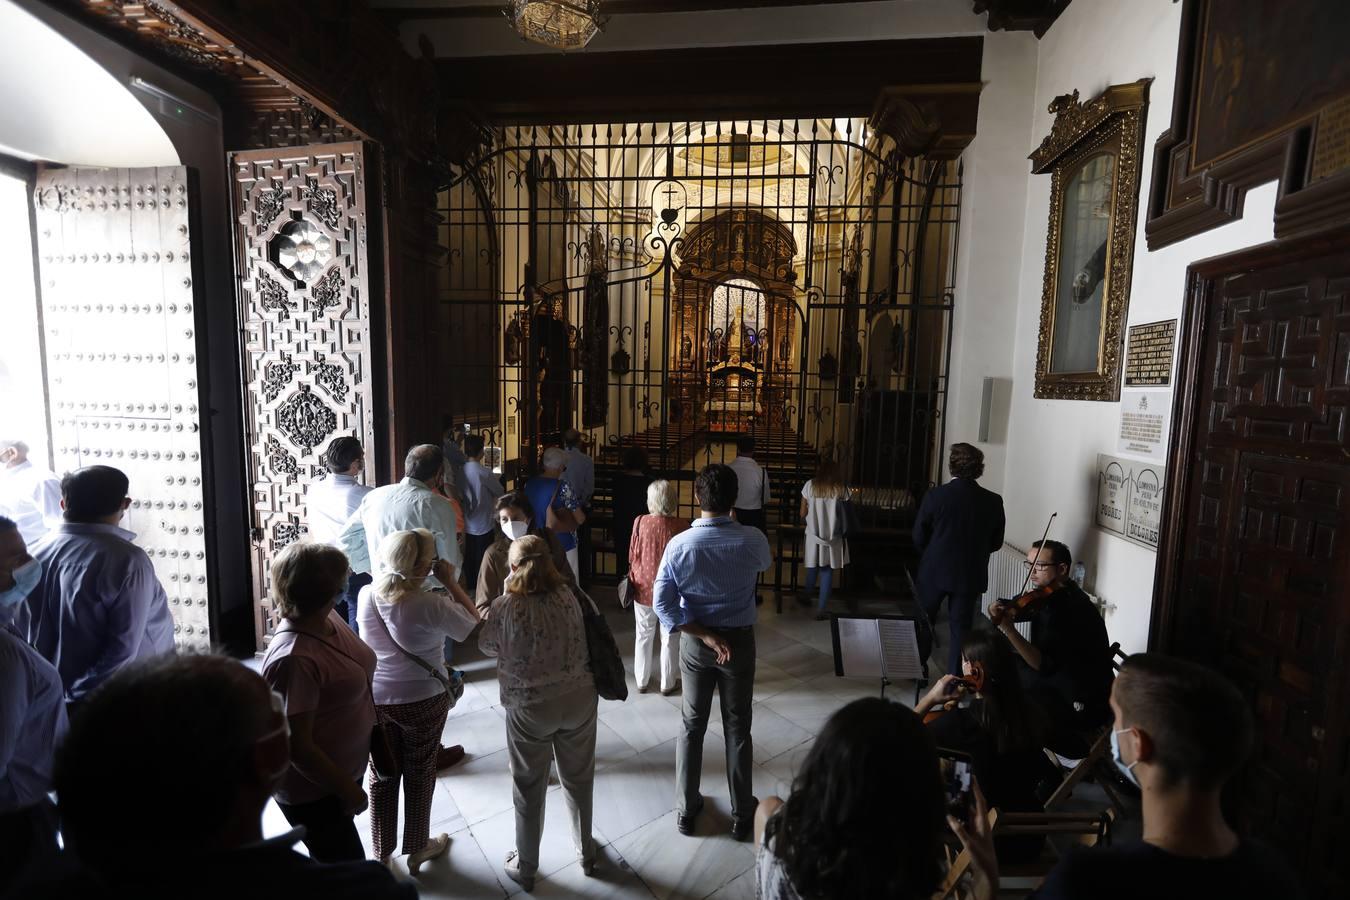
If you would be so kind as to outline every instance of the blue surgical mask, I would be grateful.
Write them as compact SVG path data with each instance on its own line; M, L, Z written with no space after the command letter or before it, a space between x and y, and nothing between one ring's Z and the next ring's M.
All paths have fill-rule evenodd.
M14 620L19 608L40 581L43 571L41 562L35 559L34 558L14 569L11 574L15 584L9 589L0 593L0 627L6 626Z
M1112 730L1110 741L1112 759L1125 778L1137 788L1141 786L1136 774L1132 771L1138 760L1128 765L1124 763L1121 753L1118 734L1132 729Z

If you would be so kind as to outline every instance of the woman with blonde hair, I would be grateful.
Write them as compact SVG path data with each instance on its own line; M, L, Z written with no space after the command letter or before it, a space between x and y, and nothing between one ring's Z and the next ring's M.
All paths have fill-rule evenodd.
M636 628L634 674L639 693L649 692L653 640L659 626L660 636L660 689L663 695L672 695L679 687L679 632L670 633L660 625L653 606L653 586L666 546L674 536L690 528L690 521L677 515L677 499L674 485L663 479L651 483L647 490L647 507L650 514L641 516L634 522L628 553L629 563L629 590L632 597Z
M800 513L805 522L805 561L807 576L802 603L809 606L811 593L819 580L819 591L816 616L817 621L827 619L826 608L833 584L839 580L837 574L849 561L848 546L838 527L839 501L848 497L849 492L841 478L838 465L827 451L819 461L814 477L803 486Z
M593 872L596 851L591 829L598 695L589 665L582 611L577 598L555 566L548 542L536 535L526 534L511 542L508 558L511 572L505 583L505 594L493 601L478 641L481 651L497 658L501 701L506 713L507 746L514 789L516 849L507 854L503 871L530 892L537 872L550 762L555 760L569 812L575 848L587 876Z
M398 793L401 779L405 802L403 845L410 872L416 874L424 863L445 853L449 839L445 834L429 837L431 805L435 783L436 757L447 714L453 703L442 648L446 639L465 640L480 621L475 605L461 589L448 595L427 590L424 581L431 574L444 585L454 584L448 563L437 558L434 534L424 528L391 533L380 545L385 571L373 584L362 589L358 597L358 622L365 640L376 656L373 692L377 717L384 723L401 770L400 776L381 781L370 767L371 827L375 856L387 864L397 842Z

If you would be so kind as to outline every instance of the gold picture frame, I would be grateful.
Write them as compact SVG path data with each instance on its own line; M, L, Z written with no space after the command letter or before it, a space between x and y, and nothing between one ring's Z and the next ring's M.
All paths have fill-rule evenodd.
M1051 197L1034 395L1038 398L1118 402L1136 224L1147 95L1151 77L1127 84L1113 85L1093 100L1080 104L1077 91L1054 98L1048 109L1057 116L1050 133L1031 156L1033 174L1052 173Z

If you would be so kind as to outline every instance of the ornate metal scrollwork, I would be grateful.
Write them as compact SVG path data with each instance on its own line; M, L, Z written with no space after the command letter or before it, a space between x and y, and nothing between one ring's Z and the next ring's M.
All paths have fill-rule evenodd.
M345 403L350 389L343 368L335 363L327 361L322 355L317 355L314 370L314 378L316 383L326 391L339 403Z
M257 219L260 229L267 229L283 210L287 199L285 189L281 187L259 190L256 203Z
M316 321L332 309L343 305L345 299L346 287L339 267L333 267L311 288L311 295L314 301L311 311L312 316Z
M277 429L307 456L337 429L337 415L313 395L308 384L301 384L298 391L276 410Z
M317 178L309 177L306 181L306 186L303 190L303 194L306 201L308 210L318 216L321 221L331 229L337 229L340 222L340 213L337 195L336 191L329 188L320 187Z
M288 484L293 484L298 476L299 472L299 466L295 457L287 450L281 444L274 436L268 436L265 447L269 469L285 476Z
M265 311L275 311L283 314L293 312L297 307L296 303L290 298L289 291L281 284L269 276L266 272L259 269L255 281L255 288L258 298L259 308Z
M294 362L291 356L287 354L277 360L267 363L264 367L264 373L262 387L265 403L271 403L286 389L295 374L300 368L299 364Z
M617 349L610 357L610 373L621 376L628 374L631 370L631 358L624 345L625 334L632 336L632 327L627 325L615 325L610 327L609 331L616 336Z

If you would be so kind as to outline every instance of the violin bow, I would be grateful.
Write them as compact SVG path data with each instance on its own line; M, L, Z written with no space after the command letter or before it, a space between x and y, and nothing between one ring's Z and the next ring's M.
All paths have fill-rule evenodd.
M1019 592L1019 596L1026 593L1027 588L1035 568L1039 561L1046 540L1053 521L1057 516L1057 512L1053 512L1050 516L1042 536L1036 548L1036 553L1033 559L1032 566L1028 568L1022 588Z

